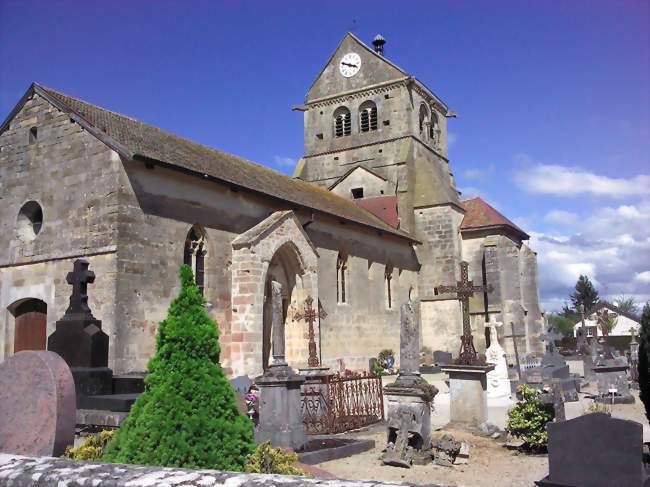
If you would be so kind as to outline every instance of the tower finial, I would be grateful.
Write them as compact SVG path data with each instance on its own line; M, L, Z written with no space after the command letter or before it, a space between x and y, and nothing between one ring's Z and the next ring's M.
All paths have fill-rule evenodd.
M379 55L383 55L384 49L384 45L386 44L386 40L385 39L381 34L377 34L373 40L372 43L374 47L374 51Z

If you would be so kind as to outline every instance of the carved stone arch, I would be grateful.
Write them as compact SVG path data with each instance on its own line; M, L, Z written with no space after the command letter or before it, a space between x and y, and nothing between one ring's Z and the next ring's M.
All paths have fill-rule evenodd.
M419 109L419 131L420 135L426 138L428 136L430 124L430 114L429 109L425 103L421 103Z
M347 106L338 106L333 113L333 136L338 137L347 136L351 134L351 112Z
M265 319L265 305L270 279L284 284L283 295L288 299L285 308L285 324L290 316L290 308L302 303L308 294L318 303L318 253L292 211L278 211L233 240L232 277L232 319L231 328L233 336L242 337L240 342L232 342L231 355L227 359L234 375L246 375L253 377L261 373L268 358L269 329L264 327ZM300 365L307 360L307 342L299 343L298 337L302 335L298 332L293 334L287 329L287 360L292 366Z
M194 275L195 281L202 295L204 294L205 284L205 263L209 250L207 235L202 225L194 224L189 230L186 237L183 254L183 264L191 266Z

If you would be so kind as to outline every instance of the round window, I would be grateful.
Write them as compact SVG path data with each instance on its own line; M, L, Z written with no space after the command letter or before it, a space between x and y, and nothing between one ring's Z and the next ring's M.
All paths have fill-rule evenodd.
M36 201L29 201L22 206L19 212L17 224L19 237L26 240L32 240L41 230L43 222L43 212L41 207Z

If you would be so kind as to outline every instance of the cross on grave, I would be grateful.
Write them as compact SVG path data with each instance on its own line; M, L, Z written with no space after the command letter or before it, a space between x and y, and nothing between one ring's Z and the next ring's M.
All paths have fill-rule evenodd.
M89 262L83 259L79 259L74 262L73 271L68 273L66 277L66 282L72 286L72 293L69 299L69 305L62 320L94 319L88 303L88 284L94 283L95 277L94 271L88 271Z
M478 355L473 343L473 338L470 325L469 302L469 298L476 293L487 291L488 293L492 291L492 287L489 283L487 286L476 286L468 277L468 263L464 261L460 262L461 278L455 286L439 286L434 289L435 294L456 293L457 299L462 304L463 328L463 333L461 337L461 346L458 360L458 364L465 365L473 365L478 363Z
M577 341L576 346L578 352L586 353L588 349L588 343L586 330L585 319L585 308L584 304L580 304L579 310L581 317L581 326L577 332Z
M398 428L390 428L389 439L389 443L386 451L382 458L383 464L406 468L410 468L413 461L414 453L414 449L409 443L409 439L413 436L411 432L414 428L415 418L413 412L406 410L399 411L398 424Z
M515 326L513 322L511 322L511 327L512 335L505 335L504 338L513 338L513 343L515 355L517 372L520 380L522 379L520 361L517 344L517 338L525 337L525 334L521 334L519 335L515 334Z
M317 314L313 307L313 298L309 295L305 301L303 312L298 311L294 316L294 320L300 321L303 320L308 324L308 347L309 351L308 364L309 367L319 367L319 358L318 360L315 338L314 324L317 318L320 319L325 319L327 314L320 306Z
M556 353L556 341L562 339L563 335L556 332L553 326L548 328L547 333L542 336L546 344L546 351L551 354Z

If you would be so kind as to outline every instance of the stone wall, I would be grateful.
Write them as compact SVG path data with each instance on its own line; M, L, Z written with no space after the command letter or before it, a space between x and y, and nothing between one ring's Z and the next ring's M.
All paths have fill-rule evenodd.
M38 298L47 304L47 334L53 331L55 321L61 318L68 303L70 287L64 280L76 258L87 258L98 279L90 287L90 305L96 317L102 320L105 331L110 335L115 335L115 317L114 300L116 267L115 256L117 237L118 175L121 164L116 154L39 96L35 95L27 100L0 136L0 180L3 184L0 202L0 360L13 353L14 319L11 310L21 299ZM28 201L36 201L42 209L43 220L40 232L24 232L19 217L20 208ZM36 134L29 134L32 128L36 128ZM113 356L116 350L112 348L108 351Z
M176 468L151 467L135 465L107 464L77 462L47 457L27 457L0 453L0 484L7 487L52 487L66 485L91 485L95 487L127 487L169 486L173 485L210 487L223 486L278 487L308 485L327 487L361 487L406 486L414 484L373 481L351 481L336 479L323 479L278 475L249 474L211 470L197 470ZM435 487L432 483L427 486Z

